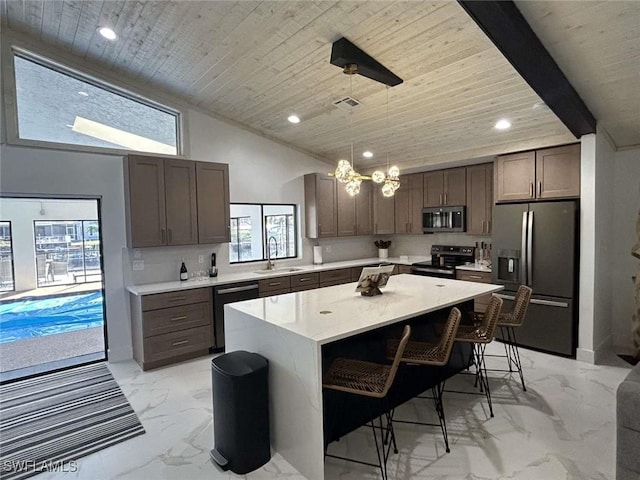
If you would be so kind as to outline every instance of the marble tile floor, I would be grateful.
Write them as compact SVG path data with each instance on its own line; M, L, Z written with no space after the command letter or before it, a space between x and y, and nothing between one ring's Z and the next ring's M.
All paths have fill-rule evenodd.
M396 431L400 452L389 459L389 478L393 480L418 479L451 480L457 479L576 480L613 480L615 476L615 391L630 367L612 355L606 365L597 366L521 349L528 391L523 393L516 377L493 372L491 380L495 417L490 419L484 398L480 396L445 393L445 404L452 453L445 454L440 428L397 424ZM149 480L154 479L229 479L240 478L250 480L285 479L298 480L304 478L276 452L266 466L250 474L241 476L219 470L209 462L209 451L213 444L210 356L143 373L134 362L110 363L109 367L146 428L146 434L80 459L76 473L42 473L38 480L105 479ZM370 430L360 429L330 446L331 452L374 458ZM376 479L380 477L373 468L327 458L326 480ZM428 422L432 418L433 406L429 400L414 399L397 410L397 418L418 418ZM472 384L472 376L458 376L448 382L447 388L464 388ZM502 345L494 341L487 350L502 353ZM504 359L491 358L490 362L498 369Z

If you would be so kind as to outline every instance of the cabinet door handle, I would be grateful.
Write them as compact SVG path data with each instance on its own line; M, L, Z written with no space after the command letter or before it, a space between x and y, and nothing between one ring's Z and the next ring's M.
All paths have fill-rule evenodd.
M163 228L161 228L161 239L162 243L165 243L166 242L165 235L165 229Z
M168 243L171 243L172 241L172 229L168 229Z
M172 297L168 299L169 302L182 301L186 300L186 296L180 296L178 297Z
M483 219L482 224L482 232L484 235L485 231L485 222Z
M491 231L491 222L489 219L487 222L487 232L485 233L490 233Z
M172 321L178 321L185 320L189 317L186 315L180 315L182 316L173 317L169 320Z
M530 182L530 185L529 194L531 198L534 196L534 187L533 182Z
M178 346L186 344L190 343L189 342L189 340L183 340L181 341L174 342L173 341L172 346Z
M444 203L446 206L447 202L447 193L444 193Z
M538 197L541 197L542 187L542 183L540 180L538 183Z
M374 225L374 232L377 233L378 231L378 225L376 222Z
M439 196L439 204L442 205L443 205L443 196L441 193Z

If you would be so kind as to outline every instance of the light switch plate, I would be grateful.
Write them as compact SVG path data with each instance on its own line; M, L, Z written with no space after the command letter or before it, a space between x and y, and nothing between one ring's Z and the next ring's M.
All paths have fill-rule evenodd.
M144 270L144 260L134 260L133 263L133 270L135 271L139 271Z
M141 250L139 249L134 249L134 258L138 259L141 258Z
M204 262L204 255L199 255L198 258L198 262L199 264L203 264Z

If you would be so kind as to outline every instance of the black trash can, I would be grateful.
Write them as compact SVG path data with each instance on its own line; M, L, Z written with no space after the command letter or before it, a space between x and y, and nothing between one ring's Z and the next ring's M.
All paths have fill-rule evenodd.
M214 419L214 448L211 452L211 459L223 469L232 471L237 474L249 473L267 463L270 459L269 407L268 396L268 361L260 355L244 351L235 351L220 356L212 360L213 413Z

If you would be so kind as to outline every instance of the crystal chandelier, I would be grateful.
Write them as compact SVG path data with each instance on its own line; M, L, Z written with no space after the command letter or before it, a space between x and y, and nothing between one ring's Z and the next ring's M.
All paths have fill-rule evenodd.
M371 180L375 183L382 184L382 192L385 197L392 197L399 188L400 187L399 170L397 166L389 166L389 148L387 143L386 155L387 159L387 174L379 170L375 171L371 176ZM389 87L387 84L386 89L386 127L388 133L389 131Z

